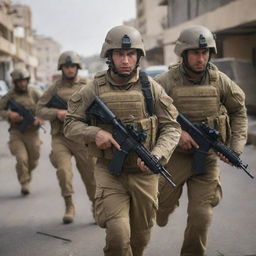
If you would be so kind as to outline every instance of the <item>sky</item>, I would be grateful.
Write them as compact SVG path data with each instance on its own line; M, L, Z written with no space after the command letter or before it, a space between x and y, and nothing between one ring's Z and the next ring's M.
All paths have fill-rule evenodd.
M99 54L107 32L114 26L121 25L125 21L135 18L136 14L135 4L136 0L13 0L12 3L23 4L30 6L32 13L32 27L36 30L38 34L52 37L56 41L62 46L61 51L73 50L84 56L90 56L95 54Z

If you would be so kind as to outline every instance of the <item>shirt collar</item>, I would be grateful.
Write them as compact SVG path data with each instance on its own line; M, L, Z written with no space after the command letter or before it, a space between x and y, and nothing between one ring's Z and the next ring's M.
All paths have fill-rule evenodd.
M128 81L125 85L132 84L132 83L136 83L139 79L139 68L136 69L136 70ZM110 74L110 69L109 71L108 69L106 78L108 82L112 85L117 86L122 86L124 85L117 84L112 78Z

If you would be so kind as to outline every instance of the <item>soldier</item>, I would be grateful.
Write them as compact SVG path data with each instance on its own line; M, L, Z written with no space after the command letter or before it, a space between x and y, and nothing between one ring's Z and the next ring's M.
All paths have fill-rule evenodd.
M154 107L154 113L150 115L145 103L138 69L140 57L146 55L140 33L132 27L126 26L118 26L111 29L107 34L100 56L107 59L109 70L97 73L93 82L76 93L70 98L68 112L65 121L64 133L67 137L76 141L80 141L83 145L89 144L90 152L99 158L95 170L96 189L95 208L96 220L99 226L106 229L106 245L104 249L104 255L126 255L141 256L150 238L150 231L155 219L157 204L158 176L152 174L141 160L133 153L128 153L120 176L115 176L109 173L108 167L113 155L113 150L120 147L111 134L111 125L102 124L84 113L97 94L117 117L125 123L129 123L139 128L144 128L147 132L146 146L163 163L168 160L179 139L180 131L179 125L175 120L177 114L171 100L160 86L153 80L149 78ZM89 126L90 121L93 126Z
M34 116L36 108L36 105L40 97L40 93L35 89L28 86L30 78L28 71L24 69L15 69L11 74L14 86L0 101L0 115L10 123L10 127L9 132L10 132L9 147L10 151L16 158L16 170L19 181L21 185L21 195L28 195L30 192L30 184L32 177L32 171L37 167L40 154L40 149L41 141L40 141L38 128L43 122L42 120ZM16 111L10 103L11 100L17 105L26 110L32 117L31 121L25 120L27 117ZM22 122L28 123L21 129Z
M245 103L245 96L242 90L224 74L218 70L216 66L209 62L212 55L217 53L214 35L205 27L201 26L192 26L182 31L176 43L174 50L176 54L182 58L182 62L171 66L169 71L156 77L156 81L160 83L164 88L169 96L173 98L175 107L193 123L200 123L204 122L213 128L217 129L220 133L222 142L230 145L231 149L239 155L242 153L246 141L247 133L247 121ZM179 204L179 199L182 193L183 185L186 183L188 191L188 211L187 226L185 232L184 239L180 255L185 256L203 256L206 250L207 232L211 222L213 213L213 207L217 206L222 196L222 191L220 181L220 172L217 162L217 156L213 151L209 151L206 162L206 173L197 176L193 171L192 165L193 157L193 148L198 148L197 144L188 133L182 131L181 139L175 151L167 165L167 169L172 171L174 181L178 186L174 189L167 185L164 180L160 179L159 192L159 208L157 214L157 224L164 227L168 221L168 217ZM223 161L228 162L222 155L218 155Z
M42 118L46 120L50 120L51 125L52 145L52 150L50 154L50 160L52 164L57 170L57 176L66 207L63 219L63 223L66 224L73 222L75 214L75 207L72 199L73 189L72 182L73 174L72 170L71 157L74 156L76 161L76 165L83 181L89 198L93 206L94 202L95 186L93 171L95 160L96 159L88 158L87 149L84 147L64 137L63 130L63 124L67 110L65 105L71 95L77 90L86 84L84 80L78 77L78 70L81 69L81 64L80 57L74 51L66 51L61 54L58 61L58 68L62 73L62 77L55 82L52 86L47 89L40 99L37 106L37 114ZM54 103L53 98L56 97L62 101L64 106L59 105Z

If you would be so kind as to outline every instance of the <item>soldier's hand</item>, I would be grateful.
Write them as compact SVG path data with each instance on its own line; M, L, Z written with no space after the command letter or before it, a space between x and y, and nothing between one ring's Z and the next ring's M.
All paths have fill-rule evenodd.
M13 123L18 123L22 121L24 119L23 116L19 115L17 112L11 111L8 113L8 116L9 120Z
M199 146L193 139L186 131L182 130L182 131L179 143L178 145L183 149L185 150L189 150L193 148L194 148L198 149L199 147Z
M57 113L57 117L60 121L64 121L67 111L68 110L58 110Z
M221 160L230 165L232 165L228 159L222 154L218 152L216 152L216 153L220 159Z
M119 150L120 148L120 146L112 136L112 134L106 131L102 130L98 131L100 132L97 132L95 139L96 146L101 149L107 149L111 147L112 145L117 149Z
M149 169L145 164L140 158L137 158L137 164L142 171L149 171Z

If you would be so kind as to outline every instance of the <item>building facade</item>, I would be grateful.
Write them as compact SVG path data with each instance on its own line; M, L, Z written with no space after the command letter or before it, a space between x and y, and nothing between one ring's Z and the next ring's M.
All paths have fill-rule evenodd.
M137 11L136 18L136 22L133 23L136 24L136 28L140 31L143 37L147 57L143 61L142 66L155 65L159 65L163 64L164 60L163 43L163 33L167 26L167 10L168 10L167 6L160 6L158 0L136 0L136 7Z
M54 40L52 38L40 35L35 35L35 41L36 55L38 60L37 75L37 81L42 84L45 85L50 85L53 81L54 74L55 76L57 72L57 64L59 56L60 56L61 48L60 44Z
M14 68L19 67L24 67L28 69L31 75L31 81L36 81L36 68L38 64L37 58L35 57L34 40L32 33L32 29L31 12L29 6L19 5L12 5L10 0L0 0L0 80L6 80L10 85L10 73Z
M173 52L174 45L180 32L186 27L190 25L203 25L209 28L212 32L216 34L218 53L217 58L223 58L232 57L250 61L251 62L256 63L256 11L256 0L217 0L213 1L209 0L165 0L160 3L168 5L168 28L164 32L163 40L164 44L165 60L165 65L176 61L177 59Z
M216 40L218 52L213 61L221 67L223 72L227 73L233 79L244 89L247 97L247 108L256 114L256 105L255 101L256 95L256 72L255 74L256 65L256 0L164 0L154 1L161 6L165 6L167 10L167 24L160 33L155 33L156 29L151 22L153 17L146 15L148 10L155 8L155 2L144 0L137 0L137 23L138 28L142 33L147 46L147 54L157 49L156 45L150 45L155 40L148 40L152 34L158 42L158 48L162 48L163 57L162 64L168 65L177 62L178 58L174 52L175 43L181 31L191 25L203 25L210 29L216 36ZM159 20L164 16L160 15L158 18L154 16L154 20ZM146 63L152 65L153 61Z

